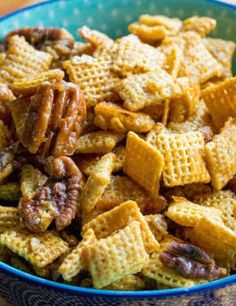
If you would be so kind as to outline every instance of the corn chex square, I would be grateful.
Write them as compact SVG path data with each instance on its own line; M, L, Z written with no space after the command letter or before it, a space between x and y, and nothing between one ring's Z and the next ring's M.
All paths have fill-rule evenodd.
M156 148L160 151L162 155L164 160L163 179L165 186L170 187L178 186L193 183L210 183L210 176L207 170L205 163L203 159L204 143L204 138L201 132L189 132L182 134L164 134L164 133L157 135L156 142Z
M137 221L132 222L123 229L113 235L106 238L98 240L94 245L90 246L89 255L89 270L91 274L93 282L95 288L102 288L131 274L135 274L141 271L144 266L148 263L149 257L145 250L142 239L140 225Z
M163 157L161 153L151 145L132 132L129 132L127 139L125 159L123 170L129 176L141 186L155 196L158 194L159 190L160 178L163 170L164 164Z
M236 173L236 119L230 118L226 123L220 134L214 136L211 142L207 143L206 148L206 160L207 164L211 177L213 187L217 190L221 190Z

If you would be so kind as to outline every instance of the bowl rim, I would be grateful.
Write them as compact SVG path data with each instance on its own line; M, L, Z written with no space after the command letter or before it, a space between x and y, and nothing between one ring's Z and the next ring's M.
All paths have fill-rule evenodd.
M50 287L56 289L60 291L78 293L81 295L101 297L117 298L118 297L134 299L141 298L153 298L157 297L162 298L172 297L182 295L188 295L196 293L210 291L228 286L236 282L236 274L221 279L186 288L178 288L157 290L135 291L119 291L99 289L89 288L85 288L77 286L64 284L36 276L22 271L0 261L0 272L6 273L16 277L22 279L28 283L39 284L45 287ZM49 0L29 6L28 6L12 12L0 18L0 22L26 11L34 9L37 7L49 5L52 3L65 1L74 1L72 0ZM208 2L234 10L236 10L236 4L231 3L227 3L222 0L202 0Z

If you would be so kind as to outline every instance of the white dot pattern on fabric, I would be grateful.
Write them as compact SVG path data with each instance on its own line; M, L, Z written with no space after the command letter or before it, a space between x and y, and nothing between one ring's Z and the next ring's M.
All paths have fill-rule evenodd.
M25 19L29 19L30 17L30 13L27 11L24 12L24 17Z
M98 5L98 9L101 10L103 10L104 7L102 3L99 3Z
M68 27L68 21L64 19L62 22L63 27Z
M112 9L111 14L114 18L115 17L118 15L118 10L116 9Z
M78 16L80 13L79 9L78 8L74 8L73 12L74 16Z
M177 14L179 17L183 17L184 15L184 10L183 9L179 9L177 12Z
M92 23L93 25L93 19L90 15L86 20L87 24L91 25Z
M125 21L127 22L131 22L132 18L132 16L128 15L125 17Z
M38 27L44 27L44 22L42 21L38 21L37 24Z
M59 4L60 9L61 8L65 8L66 4L65 1L60 1Z
M51 11L49 11L48 15L50 19L54 19L55 15L55 13L52 9Z
M151 10L155 10L156 6L154 3L150 3L149 8Z
M106 24L102 24L101 27L101 28L103 31L107 30L107 25Z

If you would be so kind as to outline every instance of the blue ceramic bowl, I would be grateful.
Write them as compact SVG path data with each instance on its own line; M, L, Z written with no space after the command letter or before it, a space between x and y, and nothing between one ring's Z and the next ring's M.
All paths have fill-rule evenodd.
M0 38L8 32L19 27L32 26L44 26L65 27L76 36L76 29L84 24L105 32L111 36L116 37L127 33L127 25L143 13L168 15L173 17L177 16L181 18L197 14L211 16L218 20L218 29L213 36L234 40L236 36L236 6L212 0L118 0L54 0L21 10L0 19ZM0 262L0 295L7 299L11 305L20 306L42 306L61 305L65 306L82 305L90 306L134 305L172 305L205 306L236 305L236 275L190 288L132 292L120 292L82 288L58 283L27 274ZM236 61L233 68L236 73Z

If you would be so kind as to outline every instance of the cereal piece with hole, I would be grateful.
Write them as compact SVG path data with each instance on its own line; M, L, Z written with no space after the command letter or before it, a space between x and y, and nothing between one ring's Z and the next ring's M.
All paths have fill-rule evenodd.
M194 31L198 33L201 37L205 37L207 35L211 32L215 30L216 26L217 23L215 19L209 17L205 17L193 16L184 20L183 25L182 31Z
M232 69L231 71L233 57L236 50L236 46L235 42L219 39L207 37L203 41L203 42L209 51L213 56L222 66L222 77L226 77L227 78L232 76Z
M210 215L213 219L218 221L219 222L223 222L222 219L222 213L219 209L212 207L204 207L204 206L193 203L182 197L177 197L173 196L174 203L173 201L168 208L166 215L172 220L178 224L179 224L186 227L192 227L196 225L199 221L201 219L205 216Z
M96 238L92 229L90 229L84 233L83 239L65 258L59 268L58 271L63 277L63 279L68 281L72 279L75 276L82 270L88 268L88 246L93 244L96 242Z
M10 250L14 252L23 257L33 265L42 268L51 263L60 256L68 250L67 243L53 233L48 231L40 234L31 233L25 229L19 227L14 229L10 229L6 231L0 235L0 244L7 246Z
M148 143L132 132L129 132L127 139L125 160L123 169L125 173L146 190L150 192L153 196L157 196L159 192L160 180L164 165L163 155L158 150Z
M54 81L52 80L58 81L62 80L64 77L64 73L62 70L58 69L54 69L46 71L34 74L31 78L25 77L18 80L14 81L11 87L12 90L15 95L23 95L34 94L37 88L44 82L49 81Z
M152 105L156 105L161 104L166 99L172 98L176 98L180 97L182 93L180 87L174 80L166 71L162 69L158 69L158 70L136 75L131 75L117 83L116 88L115 88L124 102L124 107L131 111L137 111L145 107Z
M10 84L16 80L21 78L28 77L37 73L45 71L49 69L52 59L51 55L45 52L39 51L35 49L27 42L26 42L25 38L21 36L16 35L9 38L9 44L5 60L4 61L1 66L0 73L0 80L4 83Z
M107 212L101 214L83 226L82 231L82 236L87 230L92 229L97 239L105 238L118 230L123 228L132 221L137 221L140 223L141 235L143 240L144 246L147 252L150 253L158 249L159 245L157 241L151 231L145 219L137 205L134 201L127 201Z
M98 240L96 243L89 247L89 270L92 277L94 288L102 288L122 279L126 276L138 273L149 262L149 257L144 247L141 234L141 230L139 222L133 221L124 228L106 238Z
M123 139L125 135L120 133L116 133L107 131L96 131L94 132L88 133L80 136L77 141L76 148L76 153L80 153L84 154L91 153L104 154L112 151L119 142Z
M115 83L117 79L111 71L111 67L112 61L107 57L102 57L96 58L86 55L80 57L76 56L69 61L64 62L63 65L69 76L70 81L76 83L79 87L82 92L88 108L94 106L99 102L108 101L108 102L117 100L117 95L114 90Z
M137 36L133 35L129 35L124 37L123 37L116 41L116 47L113 65L112 66L112 70L118 74L125 77L131 74L138 74L147 72L159 68L163 65L165 60L165 56L159 49L143 43L139 40Z
M204 145L205 145L204 140L202 133L198 132L189 132L182 134L164 134L164 133L157 135L156 142L156 148L160 151L162 155L164 160L163 179L165 186L170 187L178 186L193 183L210 183L210 176L206 167L205 163L203 159Z
M103 102L95 105L95 114L94 123L99 127L104 130L110 130L114 132L123 133L128 131L132 131L138 133L144 133L149 131L155 123L150 116L142 113L137 113L128 111L117 105L112 103L107 103Z
M225 123L229 116L236 116L236 76L226 80L225 81L213 86L211 86L203 90L201 95L211 115L215 126L219 129L223 127Z
M0 233L3 233L9 229L11 229L15 227L17 225L19 225L19 221L18 208L13 207L1 206L0 207Z
M107 153L107 154L103 156L94 168L92 173L90 175L82 191L80 200L81 202L81 206L82 210L86 212L90 212L95 206L98 200L100 199L104 192L106 187L110 184L111 178L111 174L114 166L115 156L113 153Z
M224 127L219 134L214 136L212 141L207 143L205 148L206 160L207 165L211 176L212 186L217 190L221 190L236 173L236 119L230 118L226 123Z

